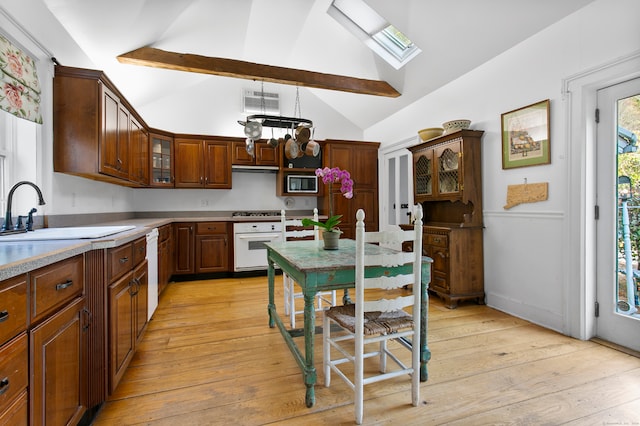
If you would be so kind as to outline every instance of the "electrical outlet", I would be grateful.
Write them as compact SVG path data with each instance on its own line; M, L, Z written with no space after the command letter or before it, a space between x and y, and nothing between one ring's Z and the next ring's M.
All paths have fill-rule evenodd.
M209 200L205 199L201 199L200 202L200 207L208 207L209 205Z

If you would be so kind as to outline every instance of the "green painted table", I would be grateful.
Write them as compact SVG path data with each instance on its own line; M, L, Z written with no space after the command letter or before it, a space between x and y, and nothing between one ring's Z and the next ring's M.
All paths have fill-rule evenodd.
M323 250L323 241L292 241L284 243L265 243L268 259L269 325L272 329L277 325L296 361L302 370L304 382L306 386L306 406L311 407L315 402L314 387L318 378L314 364L315 312L314 302L317 291L345 289L345 300L349 300L346 289L355 287L355 240L339 239L339 250ZM277 265L301 286L304 298L304 355L294 340L294 336L300 335L300 330L287 329L277 312L274 300L274 291L275 265ZM421 291L422 300L421 325L421 361L420 376L422 382L428 379L427 364L431 356L427 343L428 299L427 291L431 276L431 259L425 257L423 261ZM380 267L368 267L365 272L365 276L370 277L380 276L396 270L401 273L408 273L410 266L401 266L396 268ZM367 243L366 254L381 254L392 250Z

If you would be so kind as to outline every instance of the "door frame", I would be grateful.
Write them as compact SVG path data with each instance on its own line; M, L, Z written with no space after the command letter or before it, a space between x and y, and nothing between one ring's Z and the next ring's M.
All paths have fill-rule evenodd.
M567 121L565 128L567 147L567 219L563 237L564 245L567 249L567 267L565 271L565 315L564 329L566 334L584 340L594 337L596 332L595 310L596 294L595 179L595 157L597 130L595 120L596 98L598 90L640 76L640 51L636 51L624 57L587 70L562 80L562 93Z
M414 137L408 138L388 146L381 147L379 151L378 160L378 169L380 172L378 175L379 183L379 200L383 200L379 203L379 229L384 229L387 225L388 210L390 207L387 202L389 195L389 179L387 179L388 173L387 160L390 154L398 153L421 142L417 135ZM413 181L413 162L409 161L408 165L410 169L410 173L408 195L408 202L410 206L414 206ZM410 151L409 158L412 158ZM398 168L395 170L398 172Z

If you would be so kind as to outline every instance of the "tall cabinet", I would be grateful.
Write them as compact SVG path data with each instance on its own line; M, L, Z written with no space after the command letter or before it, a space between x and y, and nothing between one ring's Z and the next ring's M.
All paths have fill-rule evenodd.
M455 308L460 300L471 299L484 304L483 237L481 163L481 139L484 131L470 130L461 130L432 139L409 148L413 155L414 177L414 200L423 206L423 254L433 259L430 289L443 299L449 308Z
M343 231L342 238L355 238L355 215L358 209L362 208L365 212L365 226L368 231L378 230L378 155L379 143L374 142L346 141L326 139L324 143L323 150L323 165L331 168L338 167L349 172L354 183L352 199L346 199L340 191L340 185L333 185L331 192L325 187L324 195L318 199L320 214L329 215L329 196L332 200L334 215L342 215L342 222L338 227Z

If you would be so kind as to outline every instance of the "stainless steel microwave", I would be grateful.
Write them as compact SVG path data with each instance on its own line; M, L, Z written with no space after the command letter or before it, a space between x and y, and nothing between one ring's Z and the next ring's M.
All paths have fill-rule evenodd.
M313 175L287 175L286 184L286 189L288 193L318 193L318 181L317 176Z

